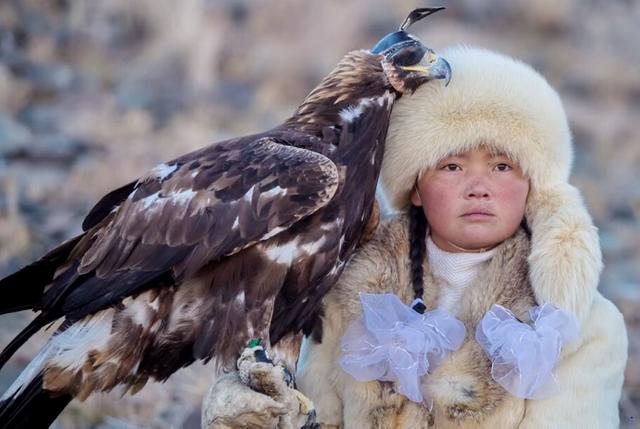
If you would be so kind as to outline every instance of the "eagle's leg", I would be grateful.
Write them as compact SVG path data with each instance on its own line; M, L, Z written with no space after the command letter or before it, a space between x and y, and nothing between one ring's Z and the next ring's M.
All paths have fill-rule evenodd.
M250 385L250 374L249 370L252 363L259 362L266 363L275 366L274 362L270 359L268 354L263 345L262 340L258 339L252 339L242 353L240 357L237 361L237 367L241 379L245 384ZM282 366L283 378L288 386L290 387L293 379L289 370L284 366Z
M297 415L306 416L306 421L302 422L298 421L302 428L320 428L319 424L315 422L316 414L313 402L296 389L294 377L287 365L282 364L276 365L270 358L260 340L252 340L242 353L237 362L238 371L241 381L252 389L271 397L280 402L294 402L298 404Z

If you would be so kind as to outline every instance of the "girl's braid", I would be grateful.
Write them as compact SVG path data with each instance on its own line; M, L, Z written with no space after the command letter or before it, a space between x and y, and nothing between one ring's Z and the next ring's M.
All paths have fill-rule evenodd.
M409 214L410 218L409 229L410 253L412 282L414 293L414 298L422 300L424 289L424 273L423 264L426 252L426 237L427 221L422 208L412 205ZM414 310L420 313L424 313L426 307L421 301L413 306Z

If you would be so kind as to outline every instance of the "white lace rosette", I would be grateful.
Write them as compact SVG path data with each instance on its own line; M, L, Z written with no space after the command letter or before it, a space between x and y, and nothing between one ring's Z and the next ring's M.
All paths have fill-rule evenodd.
M532 324L519 322L510 311L499 305L494 304L484 317L476 331L476 338L492 362L492 378L515 396L528 399L540 399L559 393L559 383L554 370L559 359L562 346L574 340L580 335L580 328L574 315L549 303L545 303L530 309Z
M436 367L450 352L459 348L466 334L465 325L441 309L421 314L402 303L395 294L375 294L359 293L364 310L363 314L350 325L342 338L341 347L345 354L339 361L342 369L359 381L364 382L375 380L386 381L397 381L399 386L398 391L409 399L430 406L430 401L425 400L420 390L420 378Z

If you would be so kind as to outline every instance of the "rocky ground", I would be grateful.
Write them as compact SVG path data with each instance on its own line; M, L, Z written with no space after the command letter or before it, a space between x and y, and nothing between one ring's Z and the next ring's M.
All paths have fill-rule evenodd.
M217 140L268 128L283 120L348 50L371 47L384 34L394 30L411 8L422 6L423 2L370 0L303 2L292 0L136 0L105 0L97 3L83 0L1 0L0 5L0 278L78 232L84 216L101 195L131 180L154 165ZM425 44L437 50L452 44L478 45L498 50L534 64L560 92L572 124L576 151L573 181L582 191L599 230L606 264L600 290L624 312L630 336L630 356L621 408L622 427L633 427L631 416L640 419L640 173L640 56L638 52L640 4L631 0L556 0L482 0L455 5L411 29ZM184 370L164 385L147 386L139 395L117 402L115 393L70 406L60 420L60 427L176 427L193 425L199 399L210 382L205 367ZM44 334L27 345L0 374L2 392L43 342ZM0 318L0 345L6 344L30 316L22 314Z

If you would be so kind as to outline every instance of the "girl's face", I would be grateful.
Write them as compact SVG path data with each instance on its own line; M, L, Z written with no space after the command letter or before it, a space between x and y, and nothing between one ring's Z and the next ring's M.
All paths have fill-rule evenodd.
M435 244L443 250L451 252L461 252L455 246L470 250L489 249L500 243L514 234L523 219L529 187L529 181L523 174L520 167L506 157L481 146L457 156L452 156L444 159L437 165L435 170L426 171L418 181L416 187L411 194L411 202L417 206L422 206L431 229L431 237Z

